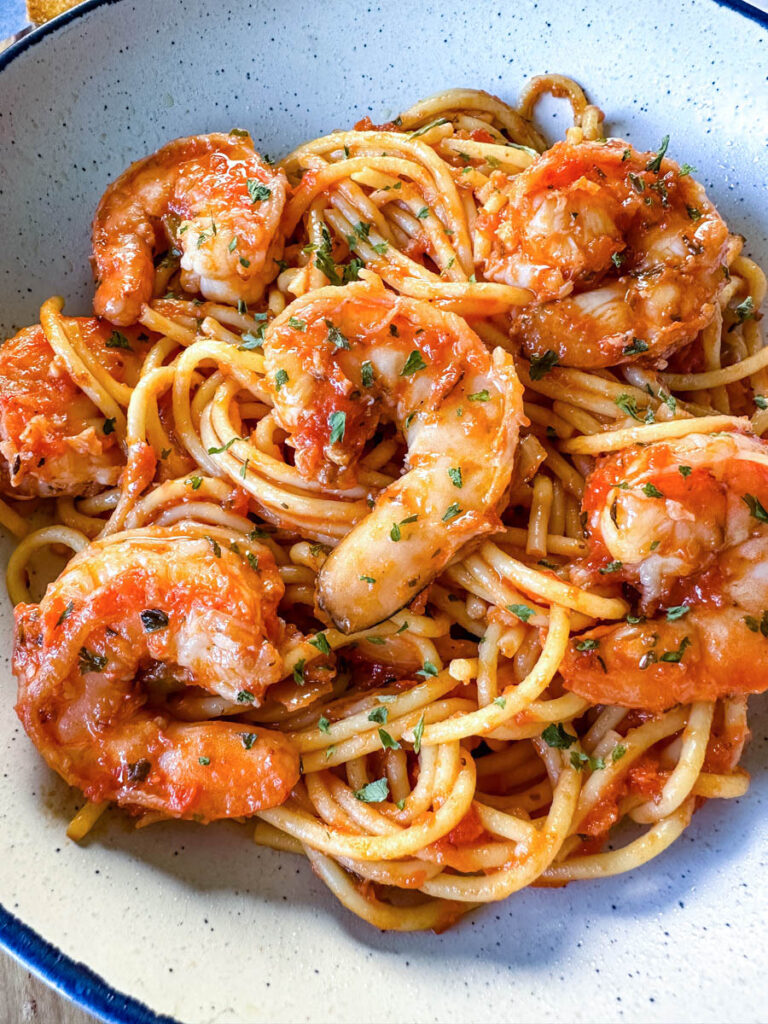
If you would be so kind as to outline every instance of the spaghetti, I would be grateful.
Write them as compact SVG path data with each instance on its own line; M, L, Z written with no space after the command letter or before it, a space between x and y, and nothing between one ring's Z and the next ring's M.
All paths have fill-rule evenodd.
M253 300L230 304L194 287L191 233L180 235L183 211L165 224L173 242L152 269L151 297L137 308L140 334L115 333L126 357L120 367L101 358L85 323L63 316L61 298L42 305L41 336L88 403L81 433L97 466L114 464L116 444L102 445L105 423L128 460L119 479L57 497L53 522L31 532L19 500L0 503L0 523L20 540L8 566L8 593L20 605L15 664L22 683L19 712L48 761L91 798L70 825L69 836L82 839L112 800L140 812L139 826L167 817L257 816L252 838L260 845L303 856L346 908L382 929L445 929L466 912L533 884L545 886L633 871L678 839L702 799L741 797L749 783L738 763L748 734L746 693L713 692L709 698L620 705L583 687L564 687L586 653L598 675L602 635L658 617L666 595L640 593L649 579L614 573L581 509L609 458L698 439L764 434L768 427L768 360L757 321L767 284L686 170L633 151L603 137L603 116L575 82L552 74L532 80L516 109L474 90L450 90L418 104L387 125L362 124L301 145L271 169L246 152L248 194L272 202L266 246L278 272L269 284L259 264ZM158 543L169 565L186 544L203 587L215 561L246 560L236 573L272 573L280 625L262 626L280 669L259 670L260 690L235 682L225 692L178 668L189 652L162 647L163 626L124 638L145 652L103 707L100 722L117 737L114 787L72 769L72 743L62 760L61 694L44 697L57 726L42 730L38 689L103 676L131 601L126 578ZM563 147L625 164L614 227L634 202L627 243L606 228L615 284L631 273L647 319L657 316L658 290L675 288L670 253L649 272L650 252L678 216L696 267L703 265L695 225L709 218L713 240L704 296L680 284L697 308L670 333L654 327L654 362L635 320L583 363L566 347L546 347L547 323L567 324L563 345L573 344L573 303L587 303L596 269L541 256L553 233L581 230L606 171L581 168L557 198L556 225L542 242L530 234L550 199L538 197L520 228L512 223L524 176L548 148L531 121L537 99L547 93L569 100L574 116ZM437 486L446 512L432 524L401 476L414 409L419 408L418 379L405 372L412 356L453 376L441 393L443 450L450 456ZM301 764L272 801L245 801L236 772L206 775L225 754L221 730ZM378 375L380 411L351 460L332 445L353 439L357 397L337 409L317 398L339 359L359 355L354 373ZM474 512L450 432L463 417L477 462L503 473ZM93 623L77 605L90 572L95 589L119 550L127 566L100 612L113 636L93 647ZM40 549L61 546L78 554L37 606L26 571ZM203 797L180 802L162 758L195 735L189 787ZM228 248L232 275L249 261L211 215L196 243ZM746 541L768 523L757 480ZM624 822L645 830L614 849L611 828ZM768 635L767 618L740 616L757 644ZM444 354L420 349L420 333L449 338ZM230 203L240 202L243 182L229 165ZM685 594L666 615L695 618ZM355 352L374 319L379 332L370 350ZM630 235L643 219L643 252L634 256ZM227 152L242 153L246 132L231 134ZM378 513L394 493L406 514ZM290 367L275 356L280 338L295 357ZM449 533L450 521L472 514L465 532ZM138 754L133 736L157 729ZM306 402L308 419L292 419L296 402ZM316 452L339 456L331 473ZM433 555L443 533L452 545ZM290 389L307 372L299 397Z

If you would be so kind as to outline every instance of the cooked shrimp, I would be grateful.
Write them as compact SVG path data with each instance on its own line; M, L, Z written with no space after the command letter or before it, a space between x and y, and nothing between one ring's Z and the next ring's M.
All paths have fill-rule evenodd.
M249 707L259 704L267 687L282 676L282 662L277 648L281 627L275 610L284 590L269 549L249 542L233 551L220 531L193 524L171 528L153 527L121 533L94 543L74 558L38 604L18 605L13 665L19 684L17 712L28 734L50 766L94 801L112 800L135 809L152 809L174 817L208 820L249 814L282 802L298 778L298 756L287 739L263 729L225 721L185 722L174 720L158 702L168 692L191 684Z
M532 357L551 349L562 364L584 367L600 367L636 360L657 363L694 338L714 317L718 293L725 282L723 267L729 243L728 229L702 188L685 169L658 154L640 153L619 139L603 142L557 143L524 171L504 184L504 176L497 172L508 201L494 214L480 213L477 232L490 236L490 254L483 269L488 279L532 289L537 301L513 314L511 333Z
M296 450L295 463L301 474L325 480L352 480L355 462L382 421L393 421L408 444L407 472L378 495L368 516L356 525L329 557L318 577L318 601L342 631L358 630L386 618L417 595L467 542L500 527L497 506L510 480L519 424L523 421L521 390L510 355L497 348L491 355L462 319L365 283L318 290L292 303L270 326L263 349L277 416Z
M116 483L125 461L116 437L113 421L101 414L89 397L77 386L52 349L41 326L37 325L24 329L3 344L0 374L0 491L13 497L65 495L84 495ZM138 376L147 335L135 330L116 331L110 323L93 318L65 318L65 324L77 325L82 341L109 373L119 381L134 383Z
M578 575L585 582L621 580L640 590L640 613L621 625L600 627L573 639L561 668L566 687L594 702L660 709L691 700L712 700L729 694L760 692L768 689L768 443L755 437L731 433L712 435L697 434L625 450L602 460L588 479L583 505L588 517L590 553Z
M95 214L92 230L93 255L98 284L93 306L97 313L122 326L137 322L143 304L151 298L154 281L153 254L169 247L181 255L181 283L189 292L199 292L208 299L230 303L258 301L267 283L276 276L284 242L279 226L288 187L283 172L266 164L254 150L250 139L241 133L204 135L178 139L129 167L106 191Z

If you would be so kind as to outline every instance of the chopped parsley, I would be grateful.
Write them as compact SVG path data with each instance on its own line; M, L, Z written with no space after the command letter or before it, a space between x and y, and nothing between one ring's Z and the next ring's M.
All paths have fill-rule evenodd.
M328 319L325 319L325 323L328 330L328 339L335 349L341 349L350 350L350 343L341 330Z
M81 673L88 671L99 672L103 670L107 664L108 660L106 656L92 652L84 646L80 648L78 659Z
M676 621L680 619L690 611L689 606L683 605L668 607L666 614L667 621Z
M319 718L318 723L318 729L325 734L329 734L330 728L330 722L328 718L324 715Z
M303 686L305 682L304 671L306 660L302 658L298 660L293 669L292 675L295 683L300 686Z
M133 351L133 350L126 336L119 331L113 330L105 342L105 347L110 348L122 349L129 351Z
M328 424L330 428L330 444L334 444L343 441L345 435L346 423L346 412L337 410L331 413L328 418Z
M198 476L188 478L185 482L191 487L191 489L195 491L199 489L202 483L202 477Z
M629 171L628 178L632 186L637 193L642 193L645 189L645 183L643 179L637 175Z
M692 221L696 222L702 218L702 214L700 210L694 207L688 206L686 208L689 217Z
M448 469L448 475L455 487L459 488L463 487L462 472L460 467L452 467Z
M378 728L378 734L384 749L391 749L396 750L400 749L400 743L393 738L384 728Z
M401 538L401 530L399 524L393 523L392 527L390 531L390 537L393 542L398 542Z
M447 522L462 514L462 510L458 502L453 502L446 510L442 517L442 521Z
M642 353L647 351L649 347L646 341L639 338L633 337L632 343L623 348L623 354L630 355Z
M502 696L499 696L493 699L493 704L503 709L506 707L506 698Z
M332 254L332 242L330 234L326 225L322 223L321 230L323 240L315 255L315 266L325 275L332 285L337 286L341 285L342 280L339 276ZM354 271L354 276L347 277L347 267L343 272L344 282L357 279L357 270L364 265L362 261L353 259L350 266L354 263L359 264Z
M580 772L585 766L591 771L601 770L605 768L605 762L603 758L597 757L593 757L581 751L572 751L570 755L570 762L573 768Z
M650 423L655 422L655 418L652 408L646 408L644 416L640 416L638 410L637 402L635 398L627 394L622 394L614 400L617 406L628 415L639 422Z
M229 449L234 443L239 438L233 437L221 447L212 447L207 450L209 455L219 454L228 451Z
M684 163L680 170L679 176L682 177L687 176L696 171L697 169L693 166L687 163Z
M599 569L600 574L604 575L619 571L623 568L623 562L619 560L610 561L606 566Z
M241 336L241 343L237 348L247 351L262 348L264 343L264 337L265 325L262 324L255 333L248 331Z
M331 653L331 649L326 636L324 633L319 633L307 641L322 653L322 654L327 655Z
M659 659L661 662L672 663L680 663L683 657L684 652L691 643L689 636L684 636L678 649L673 651L667 651L662 654Z
M618 761L626 754L627 750L626 746L622 743L618 743L613 749L611 755L611 759L614 764Z
M421 353L415 348L409 355L401 371L400 376L410 376L419 371L425 369L427 364L422 357Z
M268 199L271 195L271 190L262 184L256 179L246 179L246 185L252 204Z
M71 599L61 613L56 623L56 627L60 626L71 614L74 608L74 603Z
M429 215L429 208L425 206L420 209L416 215L417 219L426 219Z
M291 316L288 321L290 327L302 333L306 331L307 326L306 322L294 316Z
M279 369L275 375L275 388L277 392L289 381L289 375L285 369Z
M205 538L211 545L213 553L216 558L221 558L221 548L217 541L212 537L207 534Z
M343 267L342 282L345 284L359 280L359 270L365 266L364 261L357 257L353 257L348 264ZM321 267L333 285L338 283L338 276L334 270L335 282L328 274L325 269ZM320 253L316 259L316 265L318 265Z
M376 584L376 579L370 576L366 575L360 575L359 578L360 580L369 584Z
M201 766L208 766L211 762L209 756L198 756L198 761Z
M535 613L533 609L526 605L522 604L509 604L505 608L526 624Z
M754 317L755 311L754 302L750 294L745 300L735 307L734 311L737 317L737 321L729 328L729 332L742 323L747 320Z
M768 523L768 512L762 504L753 494L745 494L742 499L749 509L750 515L757 520L764 523Z
M449 118L441 117L423 126L409 135L409 139L416 139L430 131L433 128L449 123Z
M241 742L246 750L251 750L258 739L258 734L254 732L244 732L240 734Z
M662 159L666 153L669 143L670 137L669 135L665 135L662 140L660 148L653 158L646 164L646 170L658 174L660 170Z
M378 706L372 710L367 717L369 721L379 724L383 724L386 723L388 716L388 709L383 706Z
M149 633L159 631L166 628L169 623L168 615L160 609L150 608L141 611L140 616L144 630Z
M374 372L372 363L368 360L366 360L362 363L361 370L361 381L364 388L369 388L373 385L374 377Z
M354 796L357 800L368 803L377 803L382 802L388 798L389 794L389 785L386 777L382 777L369 783L358 790L354 791Z
M468 401L475 401L486 402L490 399L489 391L486 389L481 390L481 391L473 393L468 396Z
M596 650L599 646L599 640L589 638L577 642L575 646L579 652L586 652Z
M542 737L549 747L560 749L567 749L577 740L577 736L569 734L565 729L562 723L552 723L543 730Z
M664 498L664 494L652 483L649 482L642 486L642 490L645 495L650 498Z
M414 730L414 736L413 749L414 753L418 755L420 752L422 739L424 730L425 720L424 714L422 714Z
M551 349L547 349L541 356L533 356L530 361L530 376L532 380L536 381L541 379L548 374L559 361L559 354L555 351Z
M107 418L104 422L103 427L103 431L104 435L108 435L113 433L115 429L116 418Z
M437 676L438 674L438 669L431 661L427 660L421 669L416 672L416 675L421 676L425 678Z
M692 471L692 467L687 465L678 465L678 471L685 479L690 475Z

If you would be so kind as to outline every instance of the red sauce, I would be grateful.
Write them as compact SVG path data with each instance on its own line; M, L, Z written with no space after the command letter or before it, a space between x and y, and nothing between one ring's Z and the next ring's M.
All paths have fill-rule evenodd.
M460 871L474 871L474 851L476 847L489 841L491 837L484 829L473 804L466 814L453 829L427 848L430 859Z
M592 809L579 825L579 833L599 840L601 844L605 841L608 831L620 819L618 806L625 796L632 794L640 795L646 800L655 800L659 798L670 772L659 767L658 754L649 751L630 767L626 774L612 784L602 798Z

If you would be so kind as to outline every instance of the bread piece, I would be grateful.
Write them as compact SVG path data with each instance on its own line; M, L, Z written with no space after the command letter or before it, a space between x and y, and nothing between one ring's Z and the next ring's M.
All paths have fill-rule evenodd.
M36 25L40 25L48 21L67 10L75 6L79 0L26 0L27 4L27 12L29 20Z

